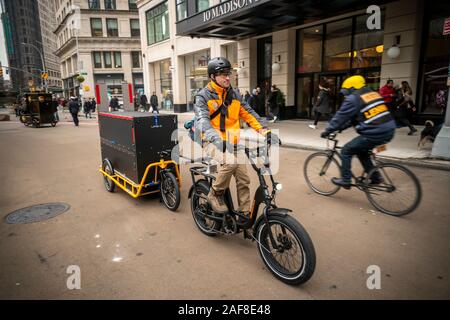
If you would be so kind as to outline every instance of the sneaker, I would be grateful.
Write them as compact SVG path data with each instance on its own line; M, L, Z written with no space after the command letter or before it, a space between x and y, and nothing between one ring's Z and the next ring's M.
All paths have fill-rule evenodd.
M347 181L345 181L341 178L332 177L332 183L339 186L344 188L345 189L350 189L351 187L351 183Z
M221 214L224 214L228 212L228 209L224 202L223 195L223 193L216 192L212 187L207 197L208 201L212 208L214 212Z
M413 135L416 131L417 133L417 129L415 128L411 129L411 131L407 134L409 135Z
M277 116L275 116L273 120L273 122L276 122L277 118Z
M312 124L311 125L310 123L309 128L314 129L316 129L316 125Z

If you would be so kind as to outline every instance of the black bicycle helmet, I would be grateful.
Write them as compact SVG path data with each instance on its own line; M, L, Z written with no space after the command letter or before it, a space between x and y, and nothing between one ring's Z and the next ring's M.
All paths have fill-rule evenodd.
M211 59L208 63L208 76L212 75L210 74L215 74L219 72L220 71L228 69L232 69L231 63L226 59L222 57L218 57Z

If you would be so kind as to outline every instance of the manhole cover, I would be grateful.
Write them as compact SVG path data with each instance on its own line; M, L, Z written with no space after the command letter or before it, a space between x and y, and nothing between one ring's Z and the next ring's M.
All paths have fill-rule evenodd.
M47 203L19 209L7 215L5 219L6 223L11 224L17 224L32 223L50 219L58 215L63 213L69 209L70 205L63 203Z

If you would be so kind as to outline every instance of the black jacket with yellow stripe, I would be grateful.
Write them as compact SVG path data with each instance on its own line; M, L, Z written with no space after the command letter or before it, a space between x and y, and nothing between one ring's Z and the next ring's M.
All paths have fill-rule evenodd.
M215 82L211 82L196 95L194 108L195 114L195 130L197 134L202 133L202 140L208 142L214 142L219 139L235 144L239 143L240 129L240 119L242 119L251 127L258 132L264 134L268 132L266 124L249 105L245 102L237 91L231 88L225 89L219 86Z

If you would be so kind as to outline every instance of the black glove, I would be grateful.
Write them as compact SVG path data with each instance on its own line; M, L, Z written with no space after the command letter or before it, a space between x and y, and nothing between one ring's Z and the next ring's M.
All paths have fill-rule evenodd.
M327 138L329 136L330 132L326 131L323 131L320 136L322 137L320 138Z
M281 142L278 136L275 134L271 132L268 132L265 138L267 145L271 146L272 145L281 145Z

